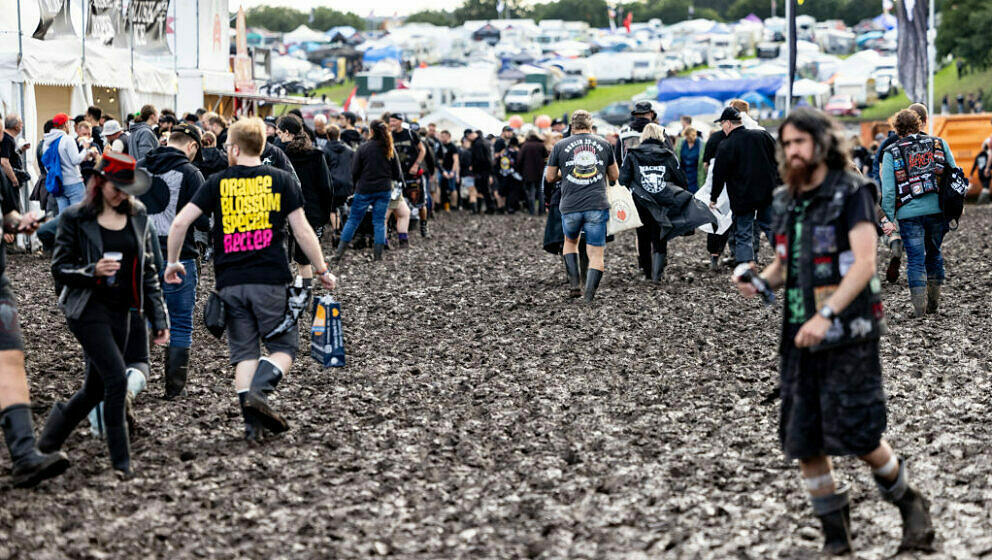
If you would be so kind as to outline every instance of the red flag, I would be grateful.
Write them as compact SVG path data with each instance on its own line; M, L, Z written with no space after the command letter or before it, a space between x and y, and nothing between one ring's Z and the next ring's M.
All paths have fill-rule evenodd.
M623 24L625 28L627 33L630 33L632 20L632 12L628 11L626 16L623 21Z
M347 111L354 97L357 92L357 86L355 86L344 103L343 105L343 109Z

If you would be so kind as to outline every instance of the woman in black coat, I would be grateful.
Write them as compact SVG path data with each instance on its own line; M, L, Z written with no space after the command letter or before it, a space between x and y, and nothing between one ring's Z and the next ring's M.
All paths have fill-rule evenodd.
M133 197L146 192L151 179L143 169L135 169L136 161L128 155L108 153L102 157L88 183L86 198L61 214L51 268L57 288L60 292L59 305L66 316L69 329L81 344L86 358L86 377L82 388L66 403L56 403L42 432L38 447L48 452L59 450L78 423L102 400L108 448L113 468L124 478L132 476L128 432L125 417L127 382L125 352L133 336L146 337L145 328L130 330L130 310L135 309L150 322L155 333L154 344L167 346L169 338L168 316L152 255L152 248L159 240L153 235L144 206Z
M323 151L314 147L310 138L304 130L302 122L295 115L287 115L278 120L277 135L285 146L285 152L297 175L303 192L304 212L319 240L322 236L324 225L328 224L333 206L333 195L330 172ZM291 239L293 259L298 265L305 286L311 285L313 274L311 264L301 248Z
M667 260L667 241L670 237L671 223L667 218L667 206L672 202L671 195L676 194L675 187L686 193L687 179L679 164L678 159L665 140L664 129L653 123L645 126L638 146L628 150L620 171L619 183L630 189L643 226L637 229L637 241L640 265L646 277L656 283L660 282ZM659 213L659 208L666 208Z

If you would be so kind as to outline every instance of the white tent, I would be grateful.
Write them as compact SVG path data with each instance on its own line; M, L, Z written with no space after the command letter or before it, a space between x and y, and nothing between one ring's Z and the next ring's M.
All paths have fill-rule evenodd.
M438 129L447 129L453 131L461 131L468 128L476 130L481 130L483 134L490 134L499 135L505 123L479 108L457 107L442 107L418 120L420 123L427 124L432 123L436 124Z
M289 33L284 34L283 41L286 44L309 42L327 42L329 39L324 33L314 30L305 25L301 25Z

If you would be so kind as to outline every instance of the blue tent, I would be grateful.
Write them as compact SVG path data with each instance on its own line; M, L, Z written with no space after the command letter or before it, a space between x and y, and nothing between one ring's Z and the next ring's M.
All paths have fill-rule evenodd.
M363 59L363 63L370 64L384 59L391 58L401 62L401 52L400 48L394 45L390 45L384 47L371 49L365 52Z
M662 114L659 119L659 122L665 123L677 120L684 115L696 116L701 115L718 114L722 111L724 104L720 101L711 97L699 96L693 97L684 97L666 103Z
M749 78L713 80L695 80L687 78L666 78L659 81L657 100L662 102L687 97L697 97L701 96L710 97L724 102L752 91L756 92L768 98L773 98L784 80L782 76L762 76Z
M749 103L751 107L756 108L765 107L774 108L774 105L769 98L753 90L743 94L739 98Z

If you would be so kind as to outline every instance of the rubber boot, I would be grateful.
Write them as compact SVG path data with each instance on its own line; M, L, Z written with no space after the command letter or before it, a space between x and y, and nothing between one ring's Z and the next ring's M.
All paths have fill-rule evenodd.
M587 303L593 301L596 291L597 290L604 272L596 269L589 269L585 286L584 298Z
M844 488L831 495L811 497L814 512L820 520L825 538L823 548L824 553L835 555L845 554L851 552L850 510L848 489Z
M164 396L166 400L171 400L183 394L188 375L188 369L190 353L190 349L170 346L165 351L166 358L165 363L165 392Z
M653 253L652 258L652 272L651 279L653 283L657 284L661 282L667 262L667 253Z
M936 314L938 309L941 291L941 284L936 279L928 279L927 286L927 302L926 313L931 314Z
M340 262L343 258L346 251L352 242L339 242L336 249L334 254L332 257L332 261L336 264Z
M579 255L579 269L581 282L583 283L587 282L589 266L589 259L585 249L585 243L580 244L578 255Z
M709 270L712 272L719 272L719 255L710 255L710 261Z
M72 422L64 413L65 403L56 402L51 410L40 435L38 442L38 447L41 452L46 453L50 453L60 450L65 442L71 434L78 422Z
M374 244L374 253L373 261L381 261L384 247L384 244Z
M245 403L247 391L238 393L239 404L245 423L245 440L257 442L261 440L263 436L263 429L258 419L253 410L246 407Z
M421 218L419 227L420 229L420 234L422 238L429 238L429 233L427 220Z
M474 200L476 201L471 202L471 210L473 215L476 215L480 213L479 200Z
M990 199L990 191L982 189L977 200L977 204L984 204L989 203Z
M563 255L566 273L569 283L569 298L577 298L582 295L582 291L580 281L578 253L570 253Z
M112 466L122 478L126 479L131 478L134 474L130 465L130 447L129 436L127 426L107 426L107 442Z
M918 318L923 316L925 312L927 304L927 287L911 287L910 289L911 301L913 309L913 317Z
M486 206L485 215L492 215L496 213L497 209L495 200L491 193L485 196L485 202Z
M917 489L908 483L905 461L901 461L897 478L894 482L888 482L876 476L875 481L881 495L884 500L893 504L898 508L902 518L903 530L903 535L898 552L914 550L926 552L934 552L933 542L935 537L935 533L929 512L929 502L921 495Z
M408 237L403 237L405 238L400 238L398 241L398 245L400 249L404 249L409 248L409 241Z
M60 451L49 453L41 453L36 446L30 409L27 404L15 404L4 409L0 415L0 424L4 433L5 441L11 457L13 485L18 488L27 488L35 486L44 480L55 477L63 473L70 466L66 455Z
M899 277L899 273L903 244L901 239L894 239L890 245L890 259L886 271L886 280L890 283L896 283Z
M253 410L262 426L271 432L277 434L288 430L289 426L285 419L271 407L267 400L266 396L273 392L281 379L283 374L275 364L266 358L261 358L252 379L250 389L245 395L245 407Z

